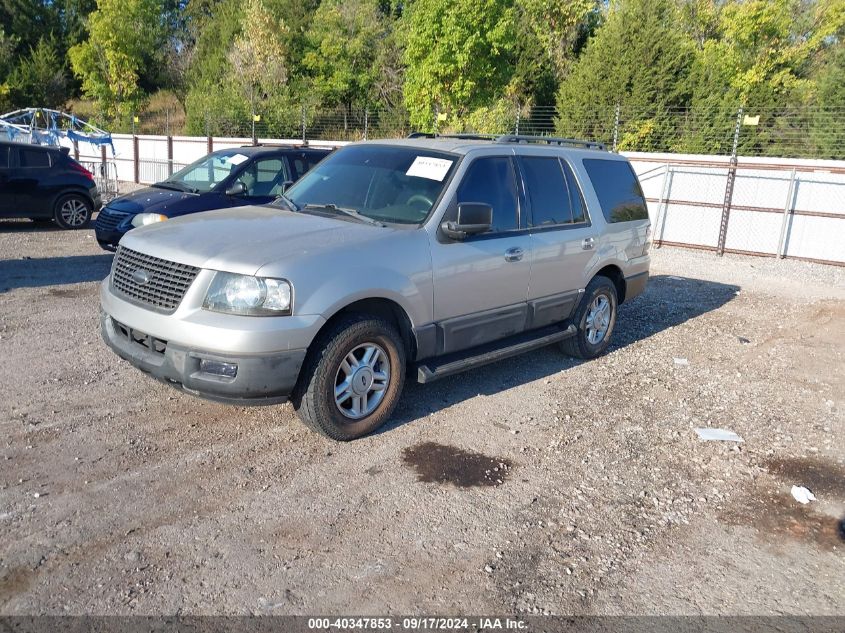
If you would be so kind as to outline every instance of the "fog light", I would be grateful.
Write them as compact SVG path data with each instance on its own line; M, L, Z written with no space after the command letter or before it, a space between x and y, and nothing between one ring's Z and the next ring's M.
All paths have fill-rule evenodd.
M201 359L199 368L200 372L228 378L235 378L237 374L238 364L229 363L206 359Z

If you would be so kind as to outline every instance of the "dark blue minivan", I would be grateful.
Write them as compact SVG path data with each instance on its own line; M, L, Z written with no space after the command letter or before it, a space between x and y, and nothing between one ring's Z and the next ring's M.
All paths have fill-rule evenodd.
M95 225L96 237L100 246L107 250L115 250L121 237L133 228L196 212L255 204L270 203L290 185L330 153L331 149L293 146L267 146L258 145L215 151L172 175L166 180L117 198L108 203L98 215Z

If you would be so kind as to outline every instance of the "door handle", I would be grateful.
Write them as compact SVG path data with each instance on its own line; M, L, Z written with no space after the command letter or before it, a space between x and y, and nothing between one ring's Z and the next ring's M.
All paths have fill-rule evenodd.
M595 242L594 238L590 237L589 238L585 238L582 242L582 248L585 250L590 250L594 248Z
M524 253L523 249L518 247L514 247L509 249L505 253L505 261L510 262L516 262L522 260Z

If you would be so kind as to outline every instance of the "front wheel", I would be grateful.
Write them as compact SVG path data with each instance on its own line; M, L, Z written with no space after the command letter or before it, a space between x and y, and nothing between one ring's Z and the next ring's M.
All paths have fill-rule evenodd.
M299 416L310 429L336 440L348 441L371 433L387 422L399 399L404 383L406 358L402 340L395 328L383 319L361 315L351 315L342 319L315 343L315 347L309 352L293 397L293 404Z
M561 349L567 355L582 359L593 359L604 353L609 345L611 336L615 325L617 310L617 294L615 286L611 280L602 276L596 276L589 283L574 316L573 321L577 328L577 333L561 342Z
M85 228L89 225L93 212L93 206L90 201L83 196L76 194L70 194L61 197L56 204L54 212L54 218L57 225L63 229L81 229Z

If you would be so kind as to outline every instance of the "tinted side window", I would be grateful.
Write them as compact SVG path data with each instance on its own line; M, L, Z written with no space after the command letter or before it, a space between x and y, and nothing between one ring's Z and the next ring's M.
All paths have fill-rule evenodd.
M469 202L484 203L491 205L493 209L493 232L513 230L517 228L517 194L515 177L510 159L506 157L477 158L472 164L464 176L457 192L457 203Z
M565 161L561 161L564 171L569 192L572 212L572 219L573 223L584 223L589 221L586 212L586 205L580 188L570 167Z
M281 193L282 185L287 179L285 166L281 158L274 158L258 159L248 166L237 179L246 185L246 196L273 196Z
M10 164L9 159L9 148L4 146L0 146L0 169L4 169L8 168Z
M21 148L18 150L19 162L19 167L50 167L50 160L49 153L45 151L36 149Z
M520 160L528 191L528 195L531 202L532 226L539 227L572 223L569 195L560 162L556 157L524 157Z
M647 219L648 213L645 200L637 178L631 167L626 161L599 159L585 159L583 163L598 197L604 215L607 221L611 223Z
M294 172L293 176L297 180L303 176L306 172L312 168L324 158L327 154L317 153L303 153L288 156Z

